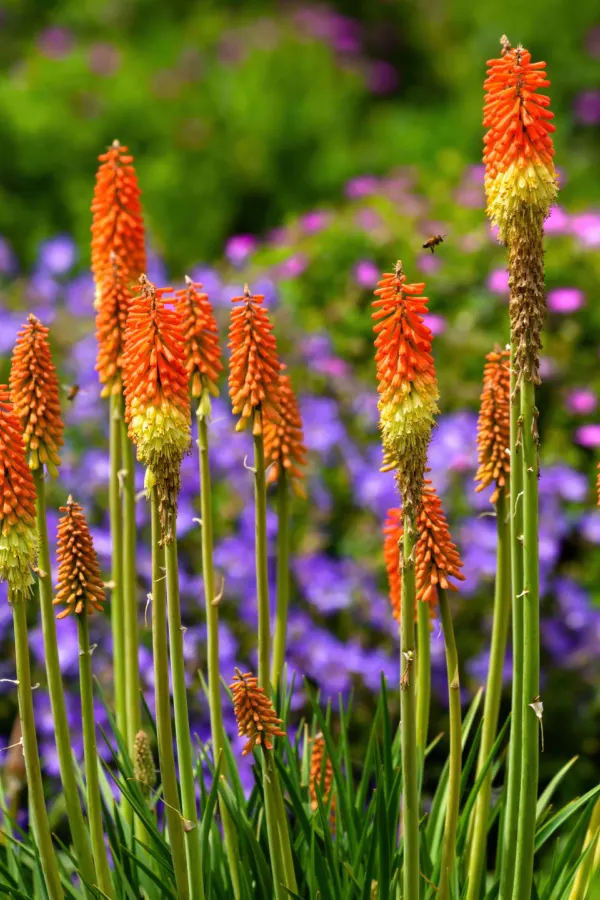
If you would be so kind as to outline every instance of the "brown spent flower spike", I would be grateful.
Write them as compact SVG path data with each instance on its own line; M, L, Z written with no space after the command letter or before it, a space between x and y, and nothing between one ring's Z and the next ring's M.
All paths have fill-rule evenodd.
M238 736L247 736L248 740L242 751L242 755L247 755L259 744L267 750L273 750L272 736L285 736L285 732L280 727L282 720L277 716L272 703L258 683L257 678L250 673L243 673L236 666L234 679L230 687L233 694L234 710L238 725Z
M300 481L304 478L303 468L307 465L307 449L304 443L303 425L296 397L289 376L282 373L279 377L280 401L280 422L267 420L264 425L265 459L269 465L267 477L268 484L277 481L282 470L288 475L300 496L306 495Z
M15 413L19 417L23 431L23 441L30 455L29 464L33 470L45 465L52 477L57 477L60 461L59 450L63 443L63 424L60 412L59 384L48 341L49 330L31 313L20 331L13 351L10 378L11 399Z
M263 305L264 295L252 295L246 283L243 296L234 297L231 302L241 304L232 310L228 346L231 351L229 366L229 389L234 415L241 415L235 430L243 430L252 419L254 435L260 435L263 430L263 419L279 422L280 386L280 375L281 365L278 358L273 326Z
M66 604L66 608L57 615L57 619L62 619L72 613L81 614L92 614L94 610L102 612L105 595L104 585L100 576L100 569L90 532L81 507L69 496L66 506L60 507L60 512L64 514L58 523L57 536L57 555L59 566L56 598L53 605Z
M207 294L202 292L202 284L194 282L186 275L186 288L176 291L176 308L180 317L185 340L186 367L191 383L192 396L199 399L205 390L214 396L218 396L217 382L223 368L217 324Z
M312 744L311 763L309 782L309 788L311 800L311 806L314 812L318 809L317 788L320 788L323 803L327 804L332 789L334 776L333 765L329 756L326 752L326 746L324 736L320 733L315 736ZM335 797L332 801L331 812L333 816L335 803Z
M149 738L145 730L141 730L136 734L134 748L134 776L140 785L143 793L147 796L156 784L157 778L155 765Z
M495 505L502 491L508 494L510 475L510 349L502 350L497 346L494 351L487 354L484 375L480 410L478 420L478 457L479 465L475 478L477 483L476 492L480 492L490 485L495 483L495 489L489 501Z

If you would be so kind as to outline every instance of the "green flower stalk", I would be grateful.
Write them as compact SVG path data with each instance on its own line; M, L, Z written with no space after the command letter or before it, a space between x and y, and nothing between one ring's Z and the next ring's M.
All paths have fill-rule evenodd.
M43 875L50 900L60 900L64 897L53 847L45 802L35 726L29 656L26 603L33 582L32 569L35 561L37 545L36 524L36 498L33 478L25 458L20 424L10 401L8 388L2 384L0 388L0 492L4 500L0 510L0 581L7 580L13 615L19 712L21 723L23 749L35 839L38 847Z
M135 462L133 446L127 435L127 429L123 418L121 418L122 501L123 517L123 562L122 597L123 601L125 698L127 747L132 755L137 733L141 726L141 707L139 661L138 656L139 644L136 559L137 527L135 513Z
M494 485L491 501L495 506L497 530L497 563L492 636L489 667L484 705L482 734L479 752L477 774L481 772L492 750L496 737L502 687L502 678L511 605L510 530L508 489L510 481L510 350L497 349L487 354L484 372L484 381L478 425L479 468L476 476L477 492ZM472 842L470 851L467 900L478 900L481 892L481 880L485 870L488 825L491 799L492 772L490 767L481 786L474 809Z
M523 658L523 687L520 703L522 714L521 781L513 897L530 897L532 882L539 759L540 728L537 714L541 713L539 643L538 456L539 450L535 385L539 383L539 360L542 330L546 312L543 249L543 224L557 193L551 134L554 130L548 97L538 93L538 89L548 86L544 63L532 63L530 53L521 46L513 49L507 39L502 37L502 58L489 62L484 119L488 131L485 137L486 190L489 214L508 250L511 334L511 358L520 399L523 484L523 527L522 543L524 583L521 595L513 598L523 606L522 654Z
M59 571L55 605L64 604L66 608L57 615L60 620L70 614L77 615L79 642L79 667L87 801L90 819L91 837L98 886L109 899L114 896L103 830L101 797L99 784L94 703L93 699L92 652L89 639L88 616L94 612L103 612L104 586L100 576L100 569L87 523L80 506L69 497L66 506L59 508L63 515L59 521L57 535Z
M84 818L78 791L64 696L53 607L53 595L50 567L50 555L46 516L44 467L51 475L56 476L60 463L59 450L63 442L63 425L60 413L59 384L48 341L48 330L35 316L30 315L20 332L13 352L10 381L11 395L15 414L19 417L36 491L36 521L38 545L38 578L46 671L55 733L55 737L67 814L73 843L83 878L90 884L94 884L96 875L87 825Z

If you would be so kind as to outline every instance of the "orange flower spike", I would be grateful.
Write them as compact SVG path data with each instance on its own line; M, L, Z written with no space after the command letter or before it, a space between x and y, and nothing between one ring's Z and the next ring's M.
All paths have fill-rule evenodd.
M298 493L305 495L300 481L304 478L303 468L307 465L307 450L304 443L303 426L295 394L289 376L281 373L279 380L280 403L279 407L280 421L267 420L264 425L265 451L265 460L270 464L267 477L269 483L277 482L282 470L291 478Z
M428 298L421 295L426 286L422 283L408 285L399 260L394 272L384 274L375 293L377 299L373 302L377 376L379 395L380 427L387 467L393 460L398 470L399 485L405 503L409 501L416 506L426 462L426 456L437 407L438 392L436 372L431 350L433 335L422 319L427 312Z
M229 388L233 413L241 416L235 430L243 430L252 419L254 434L262 434L263 419L279 421L280 388L279 384L281 365L278 358L273 326L263 305L264 296L251 294L246 284L242 296L232 298L232 304L242 304L233 308L230 324L228 345L231 351L229 366Z
M7 385L0 385L0 581L7 580L14 601L25 599L33 582L31 569L35 562L37 547L36 512L36 493L32 473L26 461L21 426L11 402Z
M325 739L321 733L316 735L312 744L311 763L309 781L309 789L311 800L311 806L313 811L318 810L317 787L321 790L322 799L324 804L327 804L333 785L334 773L332 761L326 751ZM334 814L334 801L332 801L331 813ZM325 760L323 765L324 756Z
M416 544L415 561L417 600L434 604L437 599L437 589L456 591L457 587L447 579L464 580L464 576L460 571L463 565L457 548L451 538L447 521L439 498L429 479L425 479L417 522L418 539Z
M126 320L134 286L146 267L145 239L139 189L132 156L127 153L127 149L115 141L108 151L99 157L101 164L97 173L92 209L92 270L96 285L96 335L98 343L97 369L103 388L103 396L122 391L122 357L124 350Z
M64 514L59 521L57 531L57 557L59 565L56 597L53 601L54 605L66 604L66 608L56 616L60 620L71 614L91 614L95 611L102 612L105 598L105 590L100 574L100 569L89 528L81 507L69 496L66 506L60 507L60 512Z
M384 541L384 558L388 579L390 602L394 618L398 621L400 620L401 599L401 590L402 582L400 570L400 542L404 534L402 510L398 508L392 508L388 510L386 521L383 529Z
M498 226L500 239L505 241L507 227L515 213L523 215L523 206L533 214L540 213L544 219L557 195L557 182L553 160L554 150L551 135L556 128L550 121L555 115L549 110L550 98L537 92L551 83L546 79L545 62L531 63L531 53L522 47L512 48L507 39L502 38L503 51L500 59L488 61L487 79L485 83L484 125L488 130L484 138L485 185L488 202L488 216Z
M258 683L257 678L250 673L243 673L236 667L233 682L230 686L233 696L234 710L238 726L238 736L246 736L248 740L242 751L242 755L246 755L259 745L263 746L266 750L272 750L273 746L272 740L273 736L285 736L285 732L280 728L282 721L276 714L272 703Z
M492 503L496 503L501 492L508 491L510 472L510 349L497 349L487 354L484 370L484 379L478 423L478 455L479 465L475 478L477 483L476 492L481 491L490 485L495 483L495 489L490 499Z
M194 283L186 275L186 288L176 292L176 308L179 314L184 332L185 344L186 367L191 383L192 397L200 398L205 390L214 396L218 396L217 382L223 367L221 360L221 349L219 343L218 330L212 308L206 293L202 293L202 284Z
M164 537L169 541L173 534L166 532L168 509L175 510L180 486L180 467L183 456L189 447L191 439L191 415L187 373L184 354L184 334L178 312L167 307L164 295L172 292L171 288L157 289L143 274L140 279L140 292L133 300L128 318L123 368L126 407L125 414L129 427L128 433L136 446L138 459L145 464L158 490Z
M59 384L55 368L53 364L48 339L49 330L33 315L29 315L27 322L19 332L12 358L10 381L11 398L15 412L21 422L25 446L29 453L29 465L33 470L45 465L51 477L57 477L60 461L59 450L63 443L63 425L60 412Z

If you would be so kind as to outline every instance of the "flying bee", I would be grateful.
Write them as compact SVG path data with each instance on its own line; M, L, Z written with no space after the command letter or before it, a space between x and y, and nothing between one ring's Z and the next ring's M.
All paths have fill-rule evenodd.
M422 245L424 249L430 249L432 254L435 252L434 248L442 243L443 243L444 236L440 234L434 235L428 238L426 242Z
M64 385L63 387L66 393L67 400L72 403L78 395L81 387L77 384L73 384L72 386Z

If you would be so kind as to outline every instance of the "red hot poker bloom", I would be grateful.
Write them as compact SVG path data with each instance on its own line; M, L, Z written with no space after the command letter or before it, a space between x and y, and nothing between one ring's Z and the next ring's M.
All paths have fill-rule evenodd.
M79 614L92 614L94 610L102 612L105 595L104 585L100 575L100 569L89 529L81 507L69 497L66 506L60 507L60 512L64 514L59 520L57 532L57 556L59 565L57 591L54 605L66 604L66 608L57 615L57 619L62 619L72 613Z
M158 491L164 538L170 541L172 533L167 531L167 513L176 510L180 484L180 465L191 439L191 418L187 371L185 367L184 336L178 312L167 307L164 295L172 292L171 288L157 289L143 274L140 279L140 293L133 299L127 322L126 342L123 366L126 406L126 420L129 425L129 435L137 447L137 458L145 464Z
M394 461L398 469L399 486L405 502L417 503L426 462L426 455L437 408L438 390L434 363L431 351L433 335L422 318L427 312L428 298L423 296L424 283L408 284L402 270L402 263L398 262L394 272L384 274L375 293L377 298L373 303L377 374L379 395L380 426L387 463Z
M19 332L12 358L10 380L11 398L15 412L21 421L24 443L30 455L29 465L34 470L44 465L53 477L57 476L60 463L59 449L62 445L64 425L61 419L58 378L52 360L48 338L49 330L33 315L29 315L27 322Z
M269 483L276 482L283 470L291 478L298 493L305 494L300 482L304 477L303 469L306 465L307 450L304 442L303 427L296 397L289 376L282 373L279 377L280 405L279 409L280 417L279 423L267 419L264 426L265 450L265 458L270 465L267 477Z
M145 239L138 184L132 157L116 140L104 155L99 156L101 164L97 173L92 209L92 270L96 285L96 332L98 344L97 370L103 387L103 395L122 391L122 376L121 372L127 314L131 300L131 293L139 277L146 269Z
M192 397L200 398L205 390L214 396L218 396L217 382L223 367L217 326L211 305L207 294L202 292L202 284L194 283L186 275L186 288L176 292L176 307L180 317L185 338L186 369L191 382Z
M232 308L228 345L231 351L229 377L229 389L234 415L241 415L236 430L243 430L252 419L254 434L262 434L263 417L268 420L279 421L280 390L279 381L281 366L278 358L273 326L263 305L264 295L252 295L246 284L243 296L232 298L232 303L241 305Z
M439 498L429 479L425 479L416 525L418 534L415 552L416 601L428 602L432 611L437 601L437 589L456 591L457 587L448 579L465 580L461 572L462 562L456 546L452 541L447 522ZM392 610L396 619L400 618L401 579L399 542L403 535L402 514L401 509L390 509L384 528L384 555L389 582Z
M233 682L230 686L233 696L234 710L238 725L238 736L246 736L248 740L242 751L242 755L248 755L257 745L261 745L268 750L273 749L272 736L285 736L285 732L280 728L282 721L276 714L272 702L258 684L257 678L250 673L243 673L236 667Z
M495 489L490 499L492 503L496 503L501 492L508 492L510 473L510 349L497 349L487 354L484 370L484 379L478 423L478 455L479 465L475 478L477 483L476 492L480 491L495 483Z
M31 569L35 561L37 546L36 517L36 494L32 474L25 457L21 426L11 403L7 386L0 384L0 581L7 580L14 601L25 599L33 580Z
M551 135L556 128L550 121L555 115L549 110L550 100L548 96L538 93L539 89L549 86L545 70L545 62L531 63L531 53L522 47L512 48L504 37L502 58L488 61L487 79L485 85L484 125L488 130L484 138L485 183L488 200L488 215L498 227L500 239L506 239L506 226L520 206L545 217L556 196L557 188L553 159L554 151Z
M309 780L309 788L311 800L311 806L314 812L318 809L317 787L320 791L323 803L327 804L333 785L334 775L333 764L326 750L326 745L324 736L320 733L315 736L312 746L310 775ZM333 818L335 810L335 798L332 799L331 813Z

